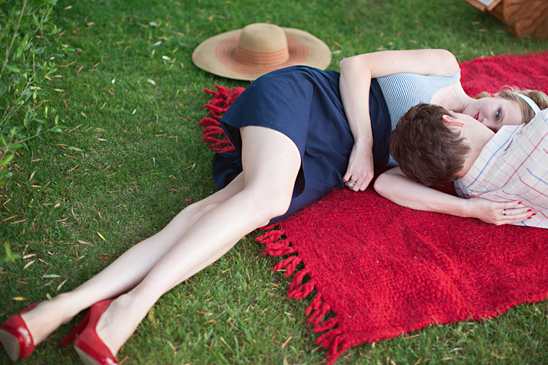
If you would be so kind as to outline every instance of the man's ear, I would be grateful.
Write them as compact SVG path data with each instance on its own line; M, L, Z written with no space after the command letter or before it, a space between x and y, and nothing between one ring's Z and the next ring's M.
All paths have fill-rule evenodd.
M444 116L443 114L442 120L447 127L449 128L454 127L459 127L461 128L465 126L466 124L465 122L457 118L450 115L445 114Z

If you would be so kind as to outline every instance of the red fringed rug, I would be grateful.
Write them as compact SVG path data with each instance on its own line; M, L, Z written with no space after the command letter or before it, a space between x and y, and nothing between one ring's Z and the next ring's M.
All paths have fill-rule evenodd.
M306 314L314 332L320 333L317 342L328 349L328 363L333 363L346 349L364 342L373 342L394 337L435 324L444 324L467 320L480 320L496 316L519 304L546 300L548 293L548 230L514 226L493 226L477 220L412 210L400 207L380 197L371 188L359 194L344 189L337 189L268 230L258 240L267 246L264 253L274 256L285 256L274 269L285 269L285 277L294 275L288 295L297 299L312 298ZM538 54L477 59L461 64L463 87L472 96L482 91L496 92L503 84L548 91L548 52ZM228 151L231 147L216 122L243 88L228 90L218 86L208 107L212 117L203 120L205 139L215 151ZM300 262L304 268L294 272Z

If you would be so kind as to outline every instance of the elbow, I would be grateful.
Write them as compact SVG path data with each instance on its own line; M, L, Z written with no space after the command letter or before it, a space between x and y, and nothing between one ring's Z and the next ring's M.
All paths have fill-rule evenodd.
M453 53L447 50L438 50L442 53L441 54L439 65L444 65L445 69L450 67L452 73L456 73L460 70L460 66L458 62L458 61ZM444 70L444 72L448 72L446 71Z
M378 176L373 185L374 190L381 196L389 200L393 201L406 189L401 186L402 182L401 177L398 173L395 173L392 169L384 172Z
M385 198L388 198L389 191L390 191L389 187L389 183L387 181L386 174L380 174L382 175L378 176L374 183L373 187L376 192L381 196Z
M340 61L339 64L340 69L341 73L346 69L349 62L352 62L348 60L352 57L348 58L345 58Z
M343 67L350 62L351 62L351 59L356 56L350 56L352 57L347 57L342 59L339 63L339 66L342 67Z
M359 56L352 56L343 59L339 62L339 66L341 71L342 72L347 69L353 67L353 65L355 65L359 58Z

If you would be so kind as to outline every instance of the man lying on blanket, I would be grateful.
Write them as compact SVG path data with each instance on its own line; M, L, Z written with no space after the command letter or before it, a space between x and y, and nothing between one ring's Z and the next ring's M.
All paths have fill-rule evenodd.
M512 224L548 228L548 109L536 111L536 116L527 124L503 126L496 134L475 119L463 114L453 113L435 105L421 104L411 109L400 121L390 137L390 152L400 167L387 171L376 180L375 187L379 194L401 205L420 210L432 210L432 206L437 207L436 211L460 216L475 217L494 224ZM457 194L466 200L440 192L433 200L427 201L421 191L431 185L444 184L454 180ZM416 201L411 202L400 197L397 190L418 189ZM392 179L396 179L397 189ZM411 181L403 178L402 173Z

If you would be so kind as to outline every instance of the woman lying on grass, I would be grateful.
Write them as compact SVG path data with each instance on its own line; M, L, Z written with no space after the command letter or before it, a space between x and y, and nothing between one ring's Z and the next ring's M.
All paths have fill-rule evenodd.
M227 171L222 161L216 164L216 178L225 186L216 193L184 209L162 231L132 247L102 271L75 289L33 306L5 321L0 328L0 340L11 359L20 360L30 355L34 348L61 325L68 322L81 311L91 307L83 321L63 343L68 343L78 333L74 346L84 364L116 364L115 355L132 334L151 308L162 295L219 259L245 235L263 225L286 217L335 188L347 187L355 191L364 191L372 180L374 164L394 164L388 153L387 138L398 120L410 107L421 102L433 103L475 118L490 126L527 122L532 116L522 98L489 97L477 100L466 95L460 83L459 65L451 53L444 50L416 50L379 52L350 57L341 62L341 73L302 66L291 67L271 72L253 82L229 109L222 120L222 124L241 157L242 171ZM469 215L495 223L491 213L514 208L513 223L527 219L532 214L515 202L499 203L476 199Z

